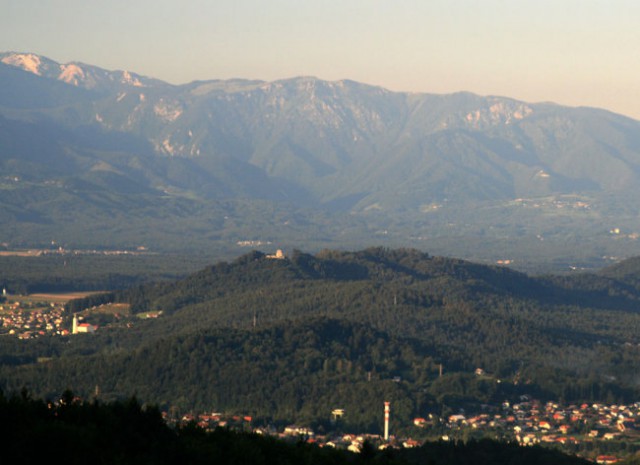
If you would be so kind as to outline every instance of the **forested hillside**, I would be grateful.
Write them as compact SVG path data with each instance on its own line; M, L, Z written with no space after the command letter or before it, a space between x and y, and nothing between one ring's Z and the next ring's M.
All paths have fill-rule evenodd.
M345 408L345 424L365 431L380 431L380 402L391 399L394 406L393 427L407 426L413 416L454 412L461 407L471 409L527 394L554 400L623 402L636 401L640 392L636 373L640 364L638 303L640 292L634 285L634 273L622 265L597 274L533 277L501 267L490 267L449 258L433 257L415 250L374 248L355 252L323 251L313 256L296 250L285 259L274 259L256 251L229 262L220 262L179 281L137 286L113 294L113 299L130 304L134 313L162 312L158 319L138 320L129 327L105 328L92 335L19 341L1 338L0 353L5 354L0 370L3 389L17 390L24 386L46 398L69 388L88 398L98 389L101 399L115 399L134 394L168 408L245 412L262 421L299 421L326 426L333 408ZM486 375L473 374L480 367Z

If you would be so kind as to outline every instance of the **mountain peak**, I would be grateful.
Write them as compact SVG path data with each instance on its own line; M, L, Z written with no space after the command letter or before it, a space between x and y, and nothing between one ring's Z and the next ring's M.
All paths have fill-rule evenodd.
M42 70L41 68L43 61L41 57L32 53L20 53L10 52L6 54L3 54L0 61L6 64L14 66L37 75L42 75Z
M66 63L62 64L43 56L32 53L7 52L0 54L0 61L5 64L10 65L39 76L64 82L71 85L87 89L112 90L124 87L147 87L152 85L165 84L161 81L147 78L128 71L109 71L99 67L77 62Z

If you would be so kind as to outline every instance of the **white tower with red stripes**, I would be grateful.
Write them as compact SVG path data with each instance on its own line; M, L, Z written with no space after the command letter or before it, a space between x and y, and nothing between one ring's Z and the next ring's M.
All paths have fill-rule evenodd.
M384 440L388 442L389 434L389 426L390 406L390 402L385 401L384 404Z

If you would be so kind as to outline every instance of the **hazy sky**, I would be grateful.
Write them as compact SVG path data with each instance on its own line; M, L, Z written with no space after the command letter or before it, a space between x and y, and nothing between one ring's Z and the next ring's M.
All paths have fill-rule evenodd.
M351 79L400 91L446 93L464 90L484 95L503 95L532 102L550 101L573 106L585 105L605 108L640 119L640 0L169 0L0 0L0 50L37 52L60 62L80 61L110 69L126 69L174 83L185 83L193 80L238 77L271 80L309 74L326 80Z

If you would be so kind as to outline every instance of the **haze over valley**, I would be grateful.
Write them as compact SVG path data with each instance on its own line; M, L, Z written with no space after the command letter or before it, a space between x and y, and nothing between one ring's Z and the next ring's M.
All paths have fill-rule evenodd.
M573 108L462 92L444 95L395 92L349 80L327 81L307 76L269 82L242 79L199 81L177 86L127 71L112 71L81 63L60 63L32 53L6 52L0 55L0 160L2 171L0 240L9 248L47 247L53 242L68 249L143 247L154 252L206 253L214 257L234 257L250 248L319 250L323 248L351 249L375 245L412 247L436 253L492 263L501 262L526 271L563 271L583 267L596 268L638 253L640 230L637 205L640 158L640 122L595 108Z

